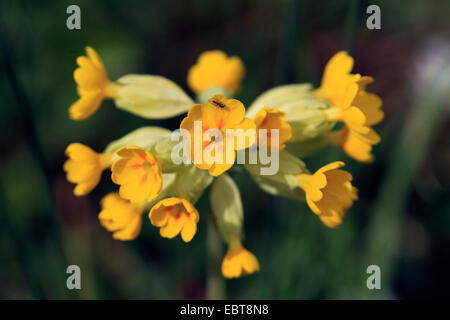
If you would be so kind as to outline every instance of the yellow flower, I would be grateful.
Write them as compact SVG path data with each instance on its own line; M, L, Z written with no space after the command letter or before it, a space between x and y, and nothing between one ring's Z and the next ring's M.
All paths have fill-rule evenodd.
M340 52L331 58L326 67L324 73L321 86L316 92L317 96L330 102L334 107L326 110L329 121L340 121L344 122L349 130L344 139L339 143L347 154L359 161L368 162L372 160L371 147L380 141L380 137L371 127L383 120L384 114L380 109L383 101L376 95L365 91L367 84L373 83L373 78L350 73L353 66L353 59L345 52Z
M77 90L80 97L76 102L72 104L69 110L70 117L75 120L83 120L89 117L95 112L96 112L105 98L113 98L117 97L118 85L110 82L108 79L104 66L99 56L95 50L88 46L86 49L87 56L81 56L77 58L77 63L79 67L74 71L74 79L78 86Z
M271 147L271 129L275 129L279 130L279 138L278 145L280 150L284 149L285 145L284 143L290 139L292 135L292 130L289 124L284 122L287 114L283 112L276 109L270 109L269 107L265 107L259 111L254 118L254 121L257 128L258 129L267 129L267 139L266 146L269 151ZM258 144L260 143L259 136L258 138ZM258 135L260 134L259 130L258 131Z
M188 75L188 84L193 91L197 93L203 92L214 86L220 86L234 93L238 90L245 71L244 66L240 58L235 56L229 58L223 51L218 50L204 52L200 55L196 64L190 68Z
M381 138L371 126L378 123L383 119L384 115L380 108L382 103L380 98L373 94L366 92L362 89L369 80L362 78L356 82L349 84L346 93L345 100L351 101L351 104L344 105L343 109L337 108L334 110L343 110L337 113L337 118L346 124L346 128L340 131L340 139L336 140L331 144L341 146L346 153L351 157L362 162L369 162L373 161L373 156L371 153L372 146L380 142Z
M250 252L243 247L240 241L237 241L229 244L228 250L223 260L221 270L222 268L222 273L225 278L238 278L259 271L259 263L256 257Z
M198 168L208 170L211 175L218 176L232 167L234 163L236 155L235 150L245 149L254 143L255 137L255 123L250 119L245 117L245 107L241 102L235 99L228 99L223 95L214 95L203 105L197 104L192 106L187 115L181 123L180 128L188 131L191 138L191 143L186 149L190 158ZM253 129L251 134L246 137L244 145L236 144L235 135L227 135L226 129L240 129L244 130ZM203 133L210 129L217 130L221 133L222 139L203 141ZM194 122L201 121L201 136L198 137L194 128ZM201 154L195 154L195 140L202 141L201 150ZM203 157L203 152L207 147L211 152L213 159L208 160ZM233 151L228 153L231 159L227 159L227 149L230 145L233 146ZM217 149L219 154L214 154ZM197 158L202 161L196 161ZM236 134L240 133L235 131Z
M112 173L111 177L113 182L120 185L119 195L123 198L129 200L133 203L139 203L145 200L149 202L155 199L161 191L162 185L162 176L161 167L159 163L152 153L140 147L134 146L126 146L117 151L117 155L121 158L112 163Z
M198 212L192 204L187 200L182 198L171 197L162 200L155 204L150 211L149 216L152 224L157 227L160 227L160 234L162 237L170 239L176 237L180 232L183 241L187 242L191 241L195 234L197 229L197 224L199 220L199 216Z
M347 86L351 82L353 82L361 77L359 74L352 74L350 73L353 67L354 61L352 57L348 55L348 53L344 51L340 51L333 56L326 65L322 79L321 86L316 93L322 98L331 102L333 105L338 106L343 99Z
M104 227L109 231L113 232L113 238L124 241L127 240L132 240L136 238L140 232L142 224L142 214L143 208L132 204L128 201L123 199L116 193L111 193L104 197L101 202L102 209L98 216L101 224Z
M67 175L67 180L73 183L77 184L74 190L74 194L78 196L86 195L96 187L100 180L102 171L110 165L111 155L109 154L101 154L94 152L91 148L79 143L72 143L67 147L65 152L69 159L65 161L63 168Z
M330 132L327 136L328 141L330 145L343 147L342 148L346 153L346 154L358 161L365 163L373 162L374 158L371 153L372 149L372 146L380 141L379 137L374 131L370 131L369 134L363 135L345 127L340 130L336 132Z
M337 227L342 221L345 211L352 206L353 202L357 199L357 189L351 185L352 175L344 170L338 169L344 166L343 162L337 161L329 164L321 168L313 174L301 174L296 177L300 187L305 191L307 204L313 212L316 213L325 224L330 227Z

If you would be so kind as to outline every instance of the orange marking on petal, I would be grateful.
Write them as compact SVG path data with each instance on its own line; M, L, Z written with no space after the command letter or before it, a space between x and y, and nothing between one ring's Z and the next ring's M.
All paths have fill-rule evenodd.
M175 207L173 206L167 206L166 208L165 206L163 210L166 211L170 211Z
M142 167L144 165L142 164L132 164L134 165L130 165L130 168L134 169L138 169Z
M142 160L147 161L147 158L145 154L139 154L139 156Z
M222 118L221 117L218 123L218 129L222 129L222 128L224 125L224 119Z
M148 173L144 174L144 175L141 180L141 184L145 183L145 181L146 181L148 177Z
M203 150L214 141L211 140L209 141L203 141L203 145L202 148Z
M265 117L263 121L262 122L259 127L263 127L267 124L268 118L269 117Z

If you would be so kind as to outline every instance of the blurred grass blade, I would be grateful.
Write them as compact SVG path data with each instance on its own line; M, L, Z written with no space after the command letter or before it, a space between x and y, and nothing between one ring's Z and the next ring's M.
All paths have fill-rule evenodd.
M436 134L442 126L446 117L443 116L448 105L450 81L450 71L449 54L448 46L442 57L433 57L426 63L421 63L421 67L414 80L419 93L406 120L404 129L400 134L392 154L389 167L380 188L380 192L371 216L373 220L367 233L368 243L365 262L367 267L371 263L380 266L382 275L382 292L386 292L392 284L393 272L393 266L399 250L400 232L400 223L402 216L402 212L411 188L412 182L433 141ZM376 294L375 290L370 293Z

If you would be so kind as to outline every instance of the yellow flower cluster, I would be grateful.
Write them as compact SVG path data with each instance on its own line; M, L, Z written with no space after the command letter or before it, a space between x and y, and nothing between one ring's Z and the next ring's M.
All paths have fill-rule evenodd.
M261 163L245 167L263 190L273 194L303 200L326 226L333 228L341 224L345 213L357 198L357 190L352 184L352 175L342 169L345 163L338 161L326 165L311 174L296 154L321 148L325 145L339 145L350 157L363 162L373 161L372 146L381 140L371 126L380 122L384 115L380 108L382 103L379 97L366 91L366 86L372 82L372 78L350 73L353 67L353 59L345 52L338 52L326 66L320 88L313 90L310 85L291 85L274 88L262 94L247 110L242 102L231 97L241 86L245 68L239 57L229 57L219 50L204 52L188 72L188 85L197 95L197 105L177 86L169 80L159 76L145 75L127 75L114 82L109 81L103 64L99 56L92 48L87 47L87 56L78 57L74 76L80 98L69 109L70 118L83 121L95 112L105 98L113 99L118 107L146 118L157 119L188 112L179 127L193 139L186 141L184 152L191 162L178 164L172 161L170 131L156 127L143 127L108 145L103 153L98 153L81 143L71 143L66 150L67 160L64 164L67 180L75 184L74 195L85 196L97 186L105 169L111 169L111 180L118 185L118 192L106 195L101 201L100 222L118 240L132 240L138 236L142 227L142 216L145 211L152 225L158 228L161 237L171 239L180 234L182 241L190 242L196 234L200 216L194 204L208 186L213 183L210 199L216 225L229 248L222 262L222 272L225 278L236 278L259 271L258 259L242 246L243 212L239 189L226 172L235 164L237 151L253 148L269 150L270 155L279 157L279 172L272 176L263 176L252 168L266 165ZM229 130L255 131L256 135L249 135L239 144L235 135L231 135ZM338 131L331 130L338 120L346 125ZM214 161L197 155L208 150ZM215 132L221 135L204 139L205 132ZM201 142L199 146L192 142L199 134ZM278 139L271 139L274 133Z

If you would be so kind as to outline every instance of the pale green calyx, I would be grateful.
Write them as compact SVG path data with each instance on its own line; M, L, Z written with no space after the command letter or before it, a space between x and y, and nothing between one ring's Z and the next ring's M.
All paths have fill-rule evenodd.
M305 165L302 161L285 150L279 151L279 169L277 173L273 175L261 175L260 170L263 165L259 163L255 164L245 164L245 167L260 188L269 194L282 196L293 199L304 201L305 197L304 191L299 186L296 176L303 173L309 173Z
M302 99L309 99L314 98L313 88L311 84L291 84L289 85L284 85L272 88L266 91L256 98L254 102L250 106L247 110L246 115L248 117L253 118L263 107L268 106L271 108L276 108L278 109L280 105L296 101Z
M216 178L212 186L210 196L210 201L213 214L214 214L217 225L224 240L228 243L242 238L243 218L243 208L239 190L233 179L227 174L225 173Z
M292 127L292 138L287 142L292 142L309 140L325 133L331 130L335 123L328 120L326 110L330 108L330 105L325 101L314 99L301 99L284 103L278 106L277 109L286 113L286 117L285 121Z
M148 126L146 127L142 127L133 131L122 137L109 143L104 150L103 153L114 153L118 150L123 147L134 145L149 150L156 144L161 140L166 138L170 138L171 131L167 129L155 126Z
M213 178L208 171L199 169L193 165L183 165L177 167L179 168L176 172L176 177L170 192L172 196L188 199L191 203L195 203L199 199L203 192L212 182Z
M161 76L147 75L141 75L129 74L118 79L117 82L121 86L118 90L118 95L115 99L115 103L118 108L122 109L148 119L160 119L169 118L187 112L194 102L179 86L172 81Z

